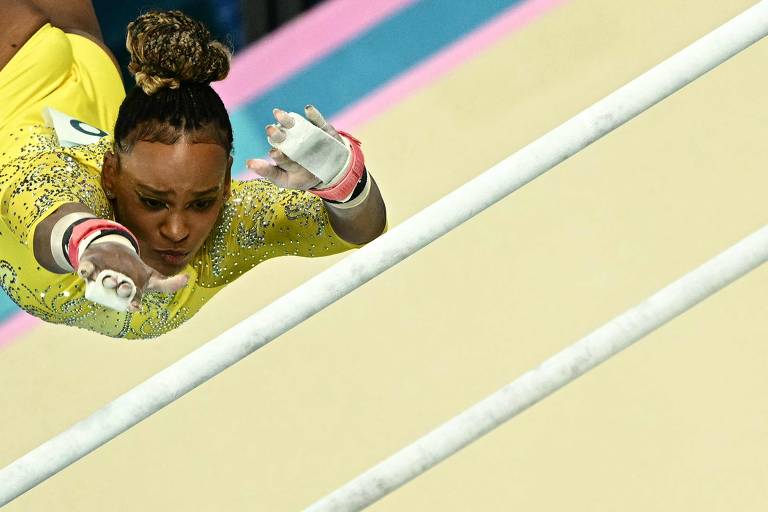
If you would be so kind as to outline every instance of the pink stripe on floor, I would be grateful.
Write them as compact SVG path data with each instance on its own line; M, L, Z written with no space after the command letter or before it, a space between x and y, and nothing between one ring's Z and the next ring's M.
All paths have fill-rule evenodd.
M509 9L475 31L396 78L342 111L332 119L334 124L345 130L352 130L357 126L370 120L411 94L439 78L488 47L506 35L532 22L546 12L568 0L529 0Z
M16 314L1 324L0 325L0 348L10 343L20 336L41 323L40 320L26 313L21 312Z
M378 0L372 1L350 0L331 0L321 4L238 54L235 58L228 79L213 85L230 111L263 93L315 61L323 57L389 16L416 2L418 0Z

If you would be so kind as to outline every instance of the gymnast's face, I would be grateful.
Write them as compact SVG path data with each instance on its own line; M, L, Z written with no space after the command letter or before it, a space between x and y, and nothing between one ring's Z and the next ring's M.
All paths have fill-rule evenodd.
M114 207L116 221L129 228L139 240L142 260L148 265L169 276L180 272L201 247L213 228L229 194L232 159L221 145L210 143L187 143L182 141L173 144L138 141L130 151L116 155L108 153L105 158L101 182Z

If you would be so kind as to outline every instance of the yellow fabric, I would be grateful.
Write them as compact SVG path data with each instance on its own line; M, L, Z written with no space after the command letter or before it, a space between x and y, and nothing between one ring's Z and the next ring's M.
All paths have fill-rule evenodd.
M110 131L114 125L119 107L125 95L119 73L108 55L98 45L82 36L65 33L47 23L34 34L0 73L0 163L15 156L15 152L29 140L24 135L9 137L10 133L17 132L19 128L45 124L42 114L43 108L52 107L105 131Z
M55 130L46 126L42 113L44 107L51 107L107 132L111 132L124 94L119 75L111 60L98 45L82 37L67 34L47 24L39 30L0 73L0 219L0 284L20 307L45 321L76 326L114 337L131 338L149 338L165 333L189 319L222 287L262 261L281 255L319 256L337 253L355 247L334 234L321 199L306 192L281 189L265 181L233 182L232 193L216 226L201 250L183 272L190 275L189 285L175 294L146 293L139 313L121 313L110 310L84 299L84 282L74 274L54 274L40 267L33 255L33 234L38 223L62 204L73 202L85 204L100 217L114 220L114 214L101 186L101 167L104 155L112 146L112 136L103 137L98 143L68 148L59 146Z

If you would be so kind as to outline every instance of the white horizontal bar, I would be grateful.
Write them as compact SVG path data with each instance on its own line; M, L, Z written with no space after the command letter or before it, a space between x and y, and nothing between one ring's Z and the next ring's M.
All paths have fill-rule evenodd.
M359 511L380 499L564 386L727 285L768 260L768 225L761 229L617 317L506 386L476 404L307 508L306 512L346 512Z
M763 37L768 33L768 0L763 1L550 132L367 245L285 295L42 445L0 470L0 507L79 459L298 324L522 186Z

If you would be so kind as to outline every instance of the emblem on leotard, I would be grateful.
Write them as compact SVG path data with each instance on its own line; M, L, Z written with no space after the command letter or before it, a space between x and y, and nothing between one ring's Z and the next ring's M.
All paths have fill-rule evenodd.
M65 147L71 147L92 144L108 134L102 130L54 109L50 107L43 109L43 114L49 126L53 128L59 140L59 145Z

